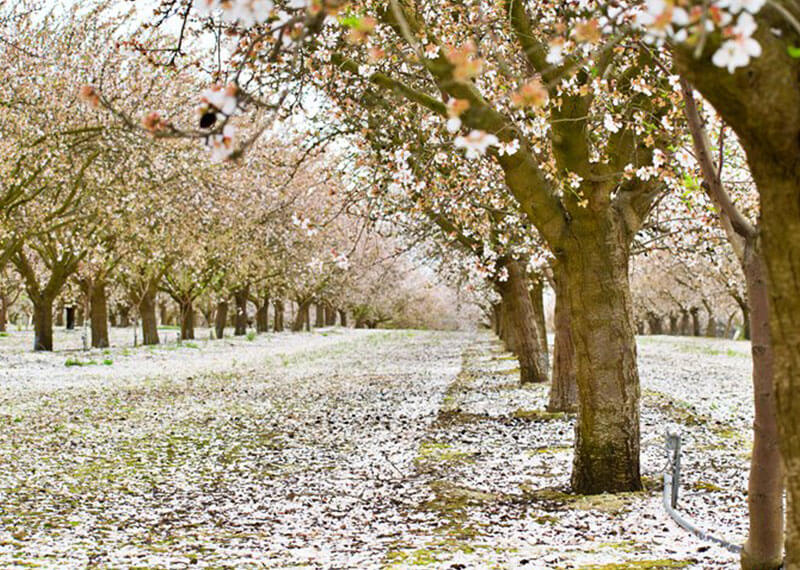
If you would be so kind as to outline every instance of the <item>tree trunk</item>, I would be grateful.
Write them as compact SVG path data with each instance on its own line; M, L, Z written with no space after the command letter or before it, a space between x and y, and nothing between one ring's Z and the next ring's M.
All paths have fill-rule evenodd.
M76 308L73 306L67 306L66 309L66 330L74 330L76 325Z
M245 287L234 292L234 296L236 308L235 323L234 336L243 336L247 334L248 316L247 312L248 310L249 287Z
M739 304L742 314L743 322L743 340L751 340L751 327L750 304L747 299L737 299L737 303Z
M53 299L42 296L38 299L33 301L34 309L34 351L53 351Z
M291 328L292 332L301 332L308 321L309 315L309 308L311 304L310 301L298 301L298 310Z
M691 336L691 324L689 311L681 308L680 329L680 334L683 336Z
M257 332L262 333L268 332L269 327L268 310L270 302L269 296L265 295L262 300L262 304L257 308L256 317L256 328Z
M327 327L336 326L336 312L333 308L329 303L325 303L325 324Z
M164 326L168 325L169 315L167 301L162 299L158 304L160 324Z
M322 302L318 302L315 306L315 327L320 328L325 326L324 304Z
M156 297L155 284L151 284L144 293L141 298L139 304L139 311L142 321L142 341L144 345L158 345L160 341L159 339L156 316Z
M676 337L679 333L678 320L678 316L673 313L669 313L669 334Z
M750 303L750 317L752 336L753 383L755 410L754 434L748 490L749 521L749 535L742 552L742 567L748 570L779 568L783 556L784 524L783 499L783 475L779 446L777 408L775 395L772 346L769 327L769 300L764 263L757 238L748 240L743 264Z
M566 279L561 270L554 266L553 281L555 292L555 309L554 313L555 329L553 360L552 382L547 409L552 412L562 412L575 413L578 408L578 392L573 341L571 331L569 308L569 300L566 290Z
M218 301L215 314L215 339L223 339L225 327L227 321L228 305L228 300Z
M583 227L573 227L572 234L565 242L563 262L566 277L579 395L579 407L571 487L578 493L591 494L610 492L636 491L642 488L640 474L640 436L639 405L640 393L633 313L628 271L629 252L628 241L618 219L582 219Z
M309 304L305 311L305 330L309 332L312 330L311 323L311 319L310 302Z
M55 326L59 327L63 327L65 325L64 318L64 307L63 302L59 302L56 308L55 319Z
M531 280L530 296L534 313L534 323L536 327L540 353L544 361L545 370L550 370L549 352L546 322L544 307L544 282L542 278L536 278Z
M800 293L800 232L800 172L787 172L788 162L775 164L765 157L758 165L748 151L748 158L759 189L762 207L761 226L763 233L763 251L767 275L771 347L773 351L773 369L778 413L779 437L785 471L788 500L785 568L790 569L800 568L800 397ZM797 168L797 155L795 150L794 159Z
M284 317L285 313L284 302L280 299L276 299L273 303L274 314L273 323L273 332L284 332Z
M648 311L646 316L647 316L648 327L650 335L663 335L663 330L662 321L661 317L652 311Z
M701 330L699 316L699 309L694 307L690 309L690 313L692 321L692 336L699 337L701 336Z
M129 305L117 304L117 308L119 319L119 323L118 323L120 327L130 327L130 315L129 317L130 309Z
M182 341L194 339L194 311L192 299L186 299L179 302L180 310L180 315L181 337Z
M105 348L109 346L108 310L106 292L106 284L104 279L93 279L89 290L90 296L91 345L95 348Z
M534 311L527 285L527 278L522 264L515 260L510 260L505 264L508 274L507 281L497 281L495 285L503 300L504 311L509 332L509 347L517 356L520 366L520 380L522 384L544 382L548 381L547 360L541 352L541 343L538 338Z
M8 299L7 295L0 295L0 332L7 332L8 308Z
M709 338L713 338L717 336L717 324L716 319L712 313L708 313L708 319L705 334L705 336Z
M347 316L347 312L341 309L337 311L339 315L340 326L346 328L348 325Z

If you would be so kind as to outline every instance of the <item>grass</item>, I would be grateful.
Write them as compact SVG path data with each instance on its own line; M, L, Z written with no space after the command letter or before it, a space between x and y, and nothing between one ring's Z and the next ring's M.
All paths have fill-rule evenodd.
M65 367L71 367L76 366L80 367L87 366L96 365L99 363L95 360L86 360L84 361L73 357L69 357L65 362ZM107 361L103 361L104 365ZM112 364L114 362L109 362Z

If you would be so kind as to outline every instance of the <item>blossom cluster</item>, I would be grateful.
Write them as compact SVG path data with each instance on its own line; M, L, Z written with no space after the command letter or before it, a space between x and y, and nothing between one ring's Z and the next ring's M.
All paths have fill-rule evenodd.
M747 66L751 59L761 56L761 45L752 37L757 29L757 24L753 16L766 4L766 0L718 0L710 4L707 8L699 5L686 9L673 0L646 0L637 15L636 22L646 30L649 41L656 42L668 39L679 43L683 43L702 35L712 33L719 28L723 37L723 42L713 55L712 61L715 66L726 68L732 73L738 68Z

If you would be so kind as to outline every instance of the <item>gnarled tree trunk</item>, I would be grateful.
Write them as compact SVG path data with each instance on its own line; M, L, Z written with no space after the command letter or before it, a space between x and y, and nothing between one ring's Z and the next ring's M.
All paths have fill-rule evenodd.
M620 221L611 213L607 219L584 219L565 242L565 256L561 260L566 278L579 394L579 409L571 487L577 492L587 494L641 490L639 435L639 403L640 393L634 323L628 271L629 245Z

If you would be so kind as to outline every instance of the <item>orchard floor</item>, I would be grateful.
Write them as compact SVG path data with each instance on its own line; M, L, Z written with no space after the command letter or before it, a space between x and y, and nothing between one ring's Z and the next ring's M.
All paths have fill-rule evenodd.
M132 331L114 330L112 340L120 347L83 353L79 332L56 334L57 353L33 355L31 332L13 332L0 339L0 568L305 568L568 569L737 568L735 555L697 540L673 524L661 507L660 473L665 464L663 437L666 426L677 423L684 435L684 477L680 509L701 526L733 542L742 541L746 528L745 494L752 416L748 343L689 338L645 337L639 339L643 396L642 463L647 491L623 496L578 497L568 494L573 419L543 412L548 387L518 388L515 363L489 334L325 329L314 333L262 335L254 339L199 340L179 347L171 330L168 346L131 348Z

